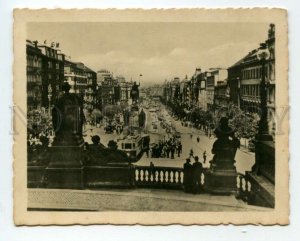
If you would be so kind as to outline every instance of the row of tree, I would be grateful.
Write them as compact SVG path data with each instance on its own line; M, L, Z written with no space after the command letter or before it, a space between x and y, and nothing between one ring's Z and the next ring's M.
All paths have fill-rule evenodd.
M196 127L201 127L215 128L218 124L220 118L225 116L229 118L229 124L235 131L237 138L253 139L257 133L258 129L259 115L252 113L246 113L236 106L232 104L225 108L219 108L215 106L209 110L205 111L200 108L196 108L189 110L187 106L181 105L175 102L168 102L164 102L172 111L173 114L182 120L189 121Z

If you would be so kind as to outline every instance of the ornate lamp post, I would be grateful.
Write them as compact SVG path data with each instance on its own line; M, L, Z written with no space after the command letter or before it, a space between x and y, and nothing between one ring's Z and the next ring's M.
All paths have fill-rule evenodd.
M49 105L48 110L49 114L49 118L51 118L51 104L52 92L52 88L50 83L48 86L48 95Z
M258 51L257 56L261 63L262 69L261 74L262 72L260 87L260 100L261 116L259 124L258 139L266 141L273 140L272 136L269 134L268 121L268 117L267 98L267 94L266 73L265 67L266 63L266 60L268 60L270 56L270 54L264 43L260 51Z
M264 173L268 173L269 179L273 179L275 174L275 150L273 142L273 137L269 134L268 121L267 93L266 74L265 65L266 67L266 60L269 60L270 54L264 43L258 52L257 55L259 61L260 61L262 69L261 73L260 94L260 103L261 115L259 123L259 128L258 133L255 138L255 164L252 168L253 172L258 175L267 175Z

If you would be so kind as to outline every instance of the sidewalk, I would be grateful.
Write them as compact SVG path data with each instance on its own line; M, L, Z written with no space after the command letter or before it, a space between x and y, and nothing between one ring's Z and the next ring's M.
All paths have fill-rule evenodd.
M272 209L248 205L242 201L236 199L233 195L229 196L217 196L206 194L192 195L194 194L187 194L181 191L173 190L143 189L110 189L93 191L91 190L77 190L55 189L28 189L28 206L29 210L71 210L78 211L82 210L87 211L272 211Z

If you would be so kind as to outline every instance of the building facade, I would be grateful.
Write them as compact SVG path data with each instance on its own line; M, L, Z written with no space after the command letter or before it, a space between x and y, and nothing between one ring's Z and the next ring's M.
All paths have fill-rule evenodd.
M258 48L251 51L242 59L228 69L229 74L228 79L228 83L230 90L230 100L236 105L240 107L243 111L247 112L260 114L260 109L261 101L260 103L262 74L263 73L262 68L264 65L265 80L267 84L266 92L267 96L268 117L269 123L269 133L275 136L275 123L274 119L275 113L275 45L275 25L271 24L269 28L267 40ZM267 58L263 60L259 56L262 51L267 52Z
M42 79L43 73L42 62L42 58L43 58L41 50L37 47L37 41L33 42L32 42L28 40L26 42L26 51L27 63L26 67L27 81L27 103L28 111L38 109L42 107L42 97L43 83Z
M214 101L216 108L227 108L230 101L229 88L228 83L227 85L227 80L223 81L218 81L216 87L215 85Z
M207 109L213 109L215 106L215 99L214 101L215 93L215 87L216 87L218 82L220 83L226 81L228 76L228 74L227 69L219 68L210 68L209 71L210 74L207 76L206 81L206 95Z
M88 79L85 72L85 67L83 63L79 63L70 61L71 60L66 60L64 66L64 81L68 82L71 88L69 93L74 93L79 94L83 97L86 89L87 89L88 83Z
M84 94L84 104L86 109L91 112L91 111L97 107L97 77L96 72L85 66L84 67L84 72L87 78L87 85Z
M56 48L52 47L43 44L38 46L42 53L42 66L43 70L42 85L42 106L47 107L52 104L55 99L61 94L63 82L64 82L64 56L60 55L60 51Z

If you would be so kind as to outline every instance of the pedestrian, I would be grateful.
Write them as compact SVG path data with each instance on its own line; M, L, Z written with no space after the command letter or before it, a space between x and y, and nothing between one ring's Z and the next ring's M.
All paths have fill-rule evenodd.
M171 150L171 159L174 159L175 148L172 144L171 148L170 152Z
M178 152L179 154L178 154L180 158L180 155L182 152L182 144L183 143L179 142L178 147Z
M192 139L193 138L193 134L190 134L190 138Z
M187 158L185 163L184 164L183 168L184 170L184 178L183 182L184 186L184 192L189 193L191 193L192 189L192 185L193 171L191 163L190 165L190 160L191 159Z
M169 158L170 150L170 148L168 144L167 143L166 150L166 154L167 158Z
M152 176L153 178L154 174L154 165L152 161L150 163L150 176Z
M202 164L199 161L199 160L198 156L195 156L195 161L192 167L193 173L193 193L195 194L200 193L201 187L201 175L203 168Z
M207 159L206 151L204 151L203 154L203 163L206 163L206 157Z
M200 141L200 137L198 135L197 139L197 143L201 142Z
M190 152L190 158L193 157L194 151L193 153L193 149L191 149Z

